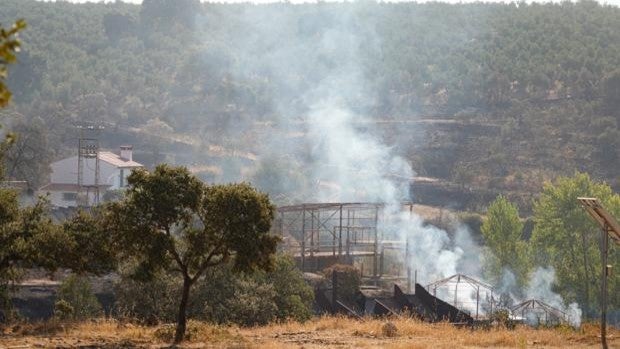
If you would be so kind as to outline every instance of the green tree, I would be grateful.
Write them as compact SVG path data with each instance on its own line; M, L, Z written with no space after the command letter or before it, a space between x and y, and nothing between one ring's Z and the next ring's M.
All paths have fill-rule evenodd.
M547 183L534 206L535 227L532 234L531 241L533 256L538 265L549 265L555 268L557 280L556 284L558 291L567 302L577 301L582 307L586 316L592 316L599 299L598 288L601 270L601 262L599 245L600 231L597 225L588 216L577 201L577 197L595 197L616 217L620 217L620 195L614 193L607 184L594 182L587 174L579 173L572 177L561 177L554 183ZM610 289L617 289L620 284L620 274L612 273L609 282ZM616 292L610 296L609 303L612 308L620 306L620 294ZM620 254L611 255L610 264L619 266Z
M69 239L60 227L52 223L50 219L46 217L47 203L43 200L38 201L34 206L23 208L19 207L17 191L8 189L0 189L0 293L0 299L4 298L8 299L9 285L20 280L26 267L42 267L49 270L54 270L60 266L60 258L64 256ZM0 317L10 321L12 311L8 300L0 309Z
M522 235L523 231L523 224L519 217L518 208L500 194L493 203L488 208L486 217L483 222L481 229L485 244L486 249L485 254L485 272L490 279L496 281L500 279L504 269L508 269L514 273L521 285L525 284L526 278L531 265L528 250L528 246Z
M64 225L54 224L47 214L48 210L48 202L44 199L39 200L36 204L30 207L20 208L16 191L1 188L0 193L0 291L8 291L7 284L18 282L21 278L25 269L36 267L43 268L49 271L54 271L60 268L68 268L79 274L91 273L100 275L111 271L115 265L115 254L108 235L94 223L95 219L85 213L81 213L67 221ZM5 314L9 313L8 309L0 309Z
M244 271L256 269L269 269L272 265L272 257L279 239L269 233L274 215L274 208L267 195L259 192L246 183L207 186L191 174L186 168L160 165L151 173L144 170L134 171L128 178L129 187L124 199L108 205L107 226L127 257L134 259L136 276L148 277L161 270L180 274L183 280L177 318L177 325L174 342L178 343L184 339L187 318L186 314L191 288L204 274L208 268L231 261L235 271Z
M53 224L45 214L48 205L43 199L33 206L20 209L16 191L4 189L0 191L0 282L18 281L24 268L38 266L53 270L60 266L60 257L66 252L65 248L69 242L69 238L59 226Z
M64 234L66 235L66 242L62 256L54 256L64 268L68 268L78 275L89 274L102 275L111 271L116 270L118 261L117 256L117 249L111 236L106 230L103 225L103 220L102 216L104 213L102 209L96 208L89 212L81 211L65 221L62 226Z
M11 28L7 29L0 26L0 108L5 107L9 102L11 98L11 94L6 85L5 82L8 72L7 66L15 62L16 60L16 54L19 50L21 44L17 37L18 32L26 27L26 24L24 20L18 20Z

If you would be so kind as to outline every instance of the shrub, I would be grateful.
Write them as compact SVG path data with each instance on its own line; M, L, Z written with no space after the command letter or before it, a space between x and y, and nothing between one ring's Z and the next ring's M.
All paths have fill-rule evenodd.
M207 270L204 278L196 283L194 292L190 297L187 309L189 318L209 321L214 323L225 324L233 323L245 326L264 324L276 320L292 319L303 321L311 318L312 289L304 281L301 273L289 257L277 256L273 271L239 274L233 273L231 265L223 265ZM164 274L157 274L149 281L144 280L140 281L124 276L115 286L116 298L116 313L121 316L130 317L147 324L175 321L182 281L177 277Z
M9 289L9 285L5 283L0 283L0 324L5 323L9 323L14 321L19 317L11 301Z
M291 258L284 256L277 256L274 268L271 272L259 272L249 275L234 275L229 267L223 267L212 271L200 286L199 292L205 300L205 318L210 321L218 323L234 323L247 326L252 325L265 324L271 321L292 319L303 322L312 316L311 305L314 297L312 288L305 283L302 273L295 266Z
M67 301L62 299L57 301L56 301L54 305L54 314L57 318L62 319L71 319L74 315L75 310L74 307Z
M162 322L172 322L176 320L176 316L178 309L178 305L176 301L180 295L182 281L178 278L164 273L155 274L150 280L137 280L127 276L122 276L120 280L115 284L114 289L116 298L115 309L116 316L132 318L146 324L153 325ZM188 309L190 314L194 307L190 306Z
M326 279L331 281L334 271L338 272L337 280L338 298L350 302L354 301L359 290L361 282L361 278L359 270L352 265L335 264L323 270Z
M266 281L274 286L275 296L274 300L277 307L276 317L281 320L293 319L297 321L307 321L312 315L311 307L314 297L313 289L306 282L303 278L302 272L296 267L293 258L286 256L278 256L275 263L275 267L273 271L265 274Z
M250 277L244 280L241 279L233 280L234 288L234 296L227 298L220 303L214 304L208 300L206 301L205 316L210 320L219 323L235 323L243 326L264 325L276 319L277 307L275 300L276 293L272 285L258 282ZM210 311L215 307L223 308L216 312ZM219 314L218 318L211 316L215 314Z
M396 337L398 334L398 329L394 323L388 321L381 327L382 335L385 337Z
M102 315L102 307L93 292L90 283L87 278L75 275L71 275L61 283L57 295L54 312L56 315L64 319L77 320L81 320Z

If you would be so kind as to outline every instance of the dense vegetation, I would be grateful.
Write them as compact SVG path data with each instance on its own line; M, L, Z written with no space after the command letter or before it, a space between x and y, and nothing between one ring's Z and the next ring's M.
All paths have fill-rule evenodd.
M536 193L544 179L581 170L618 185L620 150L620 9L587 1L557 4L473 4L469 5L340 3L249 5L200 4L197 0L145 0L143 5L44 3L31 0L4 0L0 17L2 24L23 16L30 25L23 35L24 49L7 79L15 103L1 115L20 135L6 155L8 176L29 181L34 188L44 182L49 161L72 150L71 122L98 119L116 131L134 129L145 144L154 144L153 160L162 140L177 142L182 135L198 141L198 149L215 142L237 150L251 150L262 138L259 125L293 122L311 107L306 101L315 87L336 76L345 87L361 85L341 96L361 114L377 120L414 119L429 114L456 122L457 127L471 125L498 131L470 136L463 130L438 140L430 139L426 152L416 153L420 144L398 144L419 173L476 186ZM45 201L26 209L18 208L16 193L2 189L0 199L4 212L0 220L0 294L6 301L7 287L26 267L68 268L79 274L109 272L122 264L129 272L117 290L129 316L148 317L135 311L141 304L131 304L147 282L159 282L181 300L179 305L154 302L157 306L179 306L177 342L183 337L186 312L217 322L261 323L289 317L307 318L310 293L289 263L281 261L276 271L231 276L238 269L269 269L276 239L267 234L274 211L268 198L247 185L208 186L183 168L158 167L154 173L137 172L132 175L128 195L120 202L108 204L94 215L80 214L60 226L45 217ZM535 225L531 236L524 236L518 208L501 196L490 208L481 230L486 243L488 278L497 280L505 268L513 270L522 285L534 265L552 265L557 273L556 289L566 300L580 302L589 317L595 315L598 296L593 285L599 272L596 229L573 198L585 194L598 196L618 216L620 200L608 185L594 182L584 174L546 185L533 207ZM57 316L84 317L74 311L95 300L83 279L73 278L67 283L57 305ZM192 286L236 309L234 314L204 302L188 306ZM257 167L267 180L279 182L285 165L264 163ZM238 294L222 294L201 283L205 274L221 283L223 288L237 288ZM248 208L246 214L233 220L237 228L229 232L230 221L217 220ZM385 130L385 140L402 139L397 128ZM611 296L610 305L617 310L620 299ZM285 181L304 182L302 173ZM433 151L435 146L451 152L450 156ZM610 280L613 289L620 281L617 275ZM244 304L230 301L236 297L248 300ZM248 235L256 237L256 244L248 244ZM167 308L160 318L173 316ZM294 183L285 191L296 191Z
M577 302L583 311L586 318L594 318L598 314L601 296L599 282L602 272L600 245L600 229L582 208L576 198L582 196L599 198L603 206L615 217L620 217L620 195L612 192L611 188L604 184L595 182L586 174L577 174L572 177L561 177L554 183L547 183L538 199L534 203L534 226L531 236L526 236L517 208L500 195L490 206L481 229L485 245L485 275L496 284L505 284L506 271L510 271L516 279L516 284L522 286L518 292L523 292L531 286L533 269L538 266L553 267L555 276L553 291L558 293L566 303ZM620 293L615 292L620 284L620 274L616 273L608 275L609 295L608 300L611 311L609 318L614 324L620 321ZM609 250L609 265L616 266L620 264L620 254L613 241Z
M361 89L343 97L361 113L379 119L410 119L420 115L441 115L460 121L497 125L499 132L471 137L461 132L398 145L419 173L482 187L531 191L539 190L541 180L582 169L615 185L619 171L620 124L620 9L590 1L555 4L498 4L330 3L295 5L202 4L194 0L150 0L140 5L47 3L30 0L5 0L0 11L0 23L24 17L30 26L23 34L23 51L7 82L15 94L15 107L3 113L13 117L13 125L38 135L25 151L13 155L10 176L30 181L35 188L45 180L45 166L28 171L25 164L46 163L72 150L74 136L69 125L77 120L103 120L119 130L134 126L145 132L139 137L153 150L155 162L162 148L149 134L194 135L203 145L215 143L250 151L262 135L254 129L257 121L294 121L310 107L304 102L315 86L341 72L354 77ZM387 129L385 137L391 139L398 129ZM207 162L202 151L193 161Z

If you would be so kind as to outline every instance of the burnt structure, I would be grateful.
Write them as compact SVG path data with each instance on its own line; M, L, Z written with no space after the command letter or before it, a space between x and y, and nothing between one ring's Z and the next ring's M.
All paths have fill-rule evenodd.
M531 299L513 306L510 310L514 317L519 320L535 326L541 325L550 326L570 322L568 314L548 304L536 299Z
M408 249L405 242L386 235L377 229L378 223L383 218L382 213L385 205L381 203L313 203L279 207L274 225L274 232L283 238L281 249L291 254L301 270L312 272L321 270L335 263L352 264L356 261L360 261L362 266L367 265L366 270L362 270L362 276L377 279L384 277L405 278L399 275L384 275L384 253L389 250L398 250L405 254L404 260L408 260ZM411 203L402 203L402 209L411 211L413 206Z
M441 279L427 285L426 289L436 297L438 292L447 294L453 299L452 306L462 309L470 309L476 320L482 318L481 309L484 305L492 315L495 301L494 294L494 288L490 285L463 274L456 274L446 278Z
M355 301L346 301L339 297L338 292L333 286L323 289L315 289L315 311L322 313L338 314L358 318L365 316L408 316L415 317L428 322L435 322L446 321L457 324L471 324L475 321L470 315L432 295L421 285L415 284L415 294L404 293L396 283L392 294L386 294L377 290L359 290Z

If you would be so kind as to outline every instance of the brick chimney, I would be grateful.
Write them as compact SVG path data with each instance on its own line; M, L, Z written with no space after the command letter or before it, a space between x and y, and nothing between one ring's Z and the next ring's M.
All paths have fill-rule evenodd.
M132 161L132 152L133 146L129 145L123 145L121 146L120 147L120 156L123 160L128 161Z

